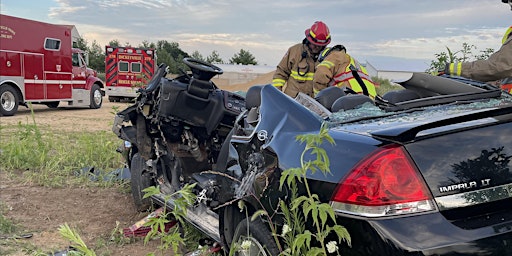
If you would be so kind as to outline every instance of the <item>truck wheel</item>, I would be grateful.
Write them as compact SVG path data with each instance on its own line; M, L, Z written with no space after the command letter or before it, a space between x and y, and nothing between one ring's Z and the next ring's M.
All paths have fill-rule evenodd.
M4 116L12 116L17 112L19 104L19 96L16 90L10 85L5 85L0 87L0 113Z
M234 234L233 241L237 244L232 245L235 251L235 255L279 255L280 252L271 233L265 223L258 218L252 222L250 217L243 220L238 224Z
M90 108L93 109L97 109L101 107L102 105L102 101L103 99L100 88L97 84L94 84L91 89L91 93L90 98L91 96L90 103Z
M57 108L60 102L59 101L55 101L54 102L50 102L44 103L50 108Z
M131 189L132 195L136 209L141 212L148 210L152 205L152 200L149 198L144 198L143 200L144 193L142 190L155 184L147 168L147 166L143 158L137 153L132 157L130 166L131 180Z

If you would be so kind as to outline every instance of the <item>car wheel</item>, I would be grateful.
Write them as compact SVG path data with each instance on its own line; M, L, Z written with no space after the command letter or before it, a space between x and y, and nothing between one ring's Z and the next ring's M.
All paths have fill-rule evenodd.
M142 157L137 153L132 157L130 166L131 180L131 189L132 195L136 209L141 212L148 210L152 206L152 202L151 198L143 198L144 194L143 190L155 184L147 167L146 163Z
M93 109L97 109L101 107L103 98L102 95L100 88L97 84L94 84L91 89L90 102L90 108Z
M12 86L8 85L5 85L0 87L0 113L4 116L12 116L17 112L19 104L19 97L17 92Z
M52 102L48 102L44 104L46 105L50 108L56 108L58 107L60 102L59 101L56 101Z
M238 224L234 234L233 241L236 244L232 246L235 251L235 255L247 256L248 255L261 255L263 256L278 255L280 252L270 231L266 224L265 224L259 219L252 221L248 217Z

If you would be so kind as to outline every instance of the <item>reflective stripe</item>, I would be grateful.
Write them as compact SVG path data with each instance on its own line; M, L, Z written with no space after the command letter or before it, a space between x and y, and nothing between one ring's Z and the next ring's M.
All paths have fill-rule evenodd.
M297 71L292 70L291 73L290 77L295 79L295 80L304 82L305 81L313 81L314 73L315 72L309 72L304 75L300 75Z
M272 85L276 87L280 87L284 86L284 85L286 81L283 79L273 79L272 81Z
M454 75L459 76L461 75L461 71L462 63L460 62L456 63L450 63L449 68L449 74L450 74Z
M341 86L342 83L347 82L350 84L351 89L358 93L363 91L363 89L359 83L354 76L350 68L352 64L358 71L358 75L363 81L370 96L370 97L375 98L376 94L375 86L370 77L367 73L364 67L359 64L360 63L356 61L350 56L350 64L346 66L345 72L336 75L332 80L331 85Z
M347 72L341 73L335 76L333 80L334 80L336 84L338 84L349 80L350 79L354 79L354 77L351 71L349 72ZM371 82L371 78L366 74L360 71L356 72L358 73L362 80L370 80Z
M324 66L330 69L331 68L334 66L334 63L330 61L325 60L321 62L318 66Z
M502 44L504 44L512 34L512 26L510 26L504 35L503 39L502 40Z

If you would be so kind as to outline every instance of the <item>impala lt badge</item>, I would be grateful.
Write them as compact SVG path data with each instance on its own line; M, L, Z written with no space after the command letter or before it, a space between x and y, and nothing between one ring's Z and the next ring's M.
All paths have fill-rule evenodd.
M479 182L477 181L473 181L455 184L444 186L439 187L439 190L441 193L454 191L459 190L466 190L479 187L486 187L490 185L490 183L491 179L483 179Z

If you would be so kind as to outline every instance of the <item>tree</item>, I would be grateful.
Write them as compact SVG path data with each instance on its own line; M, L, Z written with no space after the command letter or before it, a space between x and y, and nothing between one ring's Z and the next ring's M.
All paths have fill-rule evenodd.
M86 39L80 37L76 42L73 42L73 47L76 48L80 49L84 51L87 51L87 44L88 44Z
M107 45L114 47L119 47L120 45L119 40L115 39L110 41L109 41Z
M157 42L158 62L161 63L165 63L169 67L170 73L175 74L179 74L182 70L184 71L189 68L183 63L183 58L190 56L185 52L179 48L179 44L176 42L169 42L165 40L161 40Z
M91 46L88 50L89 56L89 66L93 69L99 72L104 72L105 68L105 58L104 47L99 45L96 41L97 40L94 40Z
M250 52L243 49L241 49L239 53L234 55L230 60L230 64L240 64L247 65L251 64L253 65L257 65L257 60L256 62L255 58Z
M140 44L139 44L138 48L143 48L147 49L149 48L156 49L156 47L155 43L151 42L151 43L145 40Z
M200 51L195 50L191 55L192 58L203 61L206 61L203 56L198 52Z
M215 50L213 50L211 54L206 58L206 61L210 63L222 64L224 63L222 59L220 58L219 53Z
M443 52L434 54L435 56L435 60L432 60L429 67L425 72L434 74L441 70L445 68L446 63L461 62L465 62L480 59L487 59L493 52L494 54L494 49L488 48L482 51L479 51L480 54L476 55L472 52L478 48L473 45L469 45L468 43L462 43L462 49L454 52L450 48L446 47L447 52Z

